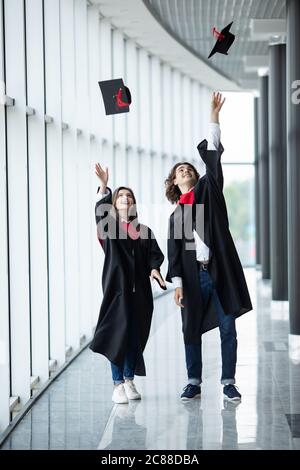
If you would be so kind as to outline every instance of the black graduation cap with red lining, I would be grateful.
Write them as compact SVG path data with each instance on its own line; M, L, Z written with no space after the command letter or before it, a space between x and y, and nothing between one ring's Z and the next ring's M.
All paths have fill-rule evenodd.
M220 31L219 33L214 26L213 31L213 33L217 40L208 58L212 57L216 52L226 55L228 55L228 51L235 39L235 35L230 32L230 29L233 23L233 21Z
M116 114L129 112L129 107L131 103L131 94L129 89L124 84L122 79L112 79L114 80L98 81L100 87L103 99L105 110L106 115Z

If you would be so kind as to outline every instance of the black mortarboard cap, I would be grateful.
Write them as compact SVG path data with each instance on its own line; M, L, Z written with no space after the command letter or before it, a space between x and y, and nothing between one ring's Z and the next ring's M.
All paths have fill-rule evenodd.
M219 34L215 29L213 30L218 36L218 38L213 49L208 57L209 58L213 56L216 52L223 54L228 55L228 52L227 52L233 43L235 39L235 35L231 33L230 34L230 29L233 23L233 22L229 23Z
M121 113L129 112L129 106L131 103L131 95L129 90L124 84L122 79L116 79L103 81L98 82L100 87L104 103L106 115L116 114Z

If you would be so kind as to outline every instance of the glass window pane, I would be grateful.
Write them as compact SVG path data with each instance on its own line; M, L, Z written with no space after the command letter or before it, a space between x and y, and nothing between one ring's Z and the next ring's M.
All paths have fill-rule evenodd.
M224 97L226 97L226 101L220 115L220 119L222 135L222 141L225 151L222 157L223 162L254 162L254 102L253 97L250 93L234 92L224 92Z
M230 229L232 236L243 266L255 266L255 228L254 205L254 165L229 165L223 164L224 184L224 194L227 205Z

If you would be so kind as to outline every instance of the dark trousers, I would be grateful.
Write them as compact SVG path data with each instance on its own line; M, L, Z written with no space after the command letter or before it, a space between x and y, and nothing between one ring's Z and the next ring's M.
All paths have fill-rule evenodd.
M237 354L237 338L235 324L235 317L229 314L225 314L212 280L209 274L208 270L199 270L201 290L205 306L206 306L211 295L212 296L217 312L221 341L222 369L221 384L235 384L235 377ZM200 338L200 342L197 344L189 344L185 345L186 364L188 376L188 382L194 385L199 385L202 381L202 338Z

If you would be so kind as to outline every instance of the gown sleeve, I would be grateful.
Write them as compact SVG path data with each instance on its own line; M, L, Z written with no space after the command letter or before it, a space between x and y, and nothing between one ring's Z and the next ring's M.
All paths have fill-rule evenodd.
M176 211L180 210L178 206L170 217L169 222L168 238L167 243L168 265L168 270L166 278L167 282L172 282L172 278L177 277L183 277L183 272L181 258L182 240L179 238L175 238L174 221Z
M107 232L105 228L108 222L109 212L111 208L112 202L112 194L111 189L107 187L108 193L103 196L99 198L95 205L95 219L97 227L97 236L100 243L103 248L103 241L107 236ZM98 190L99 193L99 187Z
M206 172L207 184L209 185L211 197L212 197L216 205L214 206L219 208L219 213L223 213L226 220L226 224L228 225L228 218L226 204L225 199L223 193L223 189L224 181L222 168L221 161L221 156L224 150L224 148L220 142L218 150L207 150L207 141L203 140L197 147L197 148L202 159L206 166Z
M210 179L214 179L217 184L220 190L223 191L223 186L224 182L221 161L221 156L224 150L221 142L217 150L207 150L207 140L202 140L197 147L197 148L202 159L206 166L206 173Z
M149 229L150 233L149 246L148 265L149 263L149 276L153 268L159 271L160 271L160 267L164 260L164 256L161 250L151 229Z
M209 122L206 150L218 150L220 144L220 140L221 134L220 125L217 123ZM205 190L206 179L206 175L199 178L194 188L195 203L200 203L200 202L204 203L204 199L203 197ZM203 143L199 144L200 145Z

